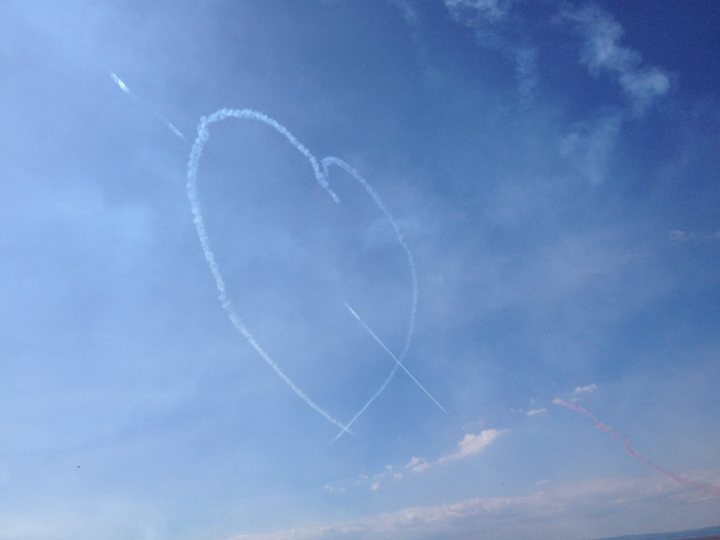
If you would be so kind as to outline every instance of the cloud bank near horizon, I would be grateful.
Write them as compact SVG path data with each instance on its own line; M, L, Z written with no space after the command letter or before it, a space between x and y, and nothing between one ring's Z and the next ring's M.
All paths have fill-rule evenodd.
M622 534L632 522L644 522L647 532L677 530L677 523L690 513L697 522L712 526L720 506L720 499L697 491L684 489L666 478L651 476L647 477L603 478L559 485L546 484L523 495L486 498L479 497L435 506L412 507L344 523L312 526L271 533L232 536L229 540L293 540L384 538L390 537L402 540L418 540L442 538L472 539L481 531L483 538L494 539L517 537L532 539L556 538L563 539L583 537L591 530L594 536L611 536ZM686 472L689 477L720 485L720 469Z

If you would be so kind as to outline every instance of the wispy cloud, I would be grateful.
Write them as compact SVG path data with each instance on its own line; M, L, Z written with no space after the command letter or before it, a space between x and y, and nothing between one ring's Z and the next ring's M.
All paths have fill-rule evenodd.
M385 538L423 540L434 538L449 538L466 539L477 538L480 530L483 538L574 538L592 536L606 536L639 532L637 523L651 523L656 530L685 528L714 521L720 509L720 501L697 491L689 491L663 477L639 478L601 478L577 483L554 486L545 482L534 491L509 497L475 498L442 505L413 507L368 517L350 522L307 527L267 534L235 536L232 540L267 540L362 539ZM691 477L714 483L720 483L720 469L686 473Z
M466 434L458 443L458 447L457 451L440 457L437 461L438 464L447 463L453 461L461 460L479 453L494 441L507 432L507 430L488 429L482 431L478 434Z
M529 47L520 47L515 52L515 72L518 86L518 90L522 97L526 99L530 97L537 86L539 77L537 65L537 49Z
M656 99L666 94L670 87L670 77L662 68L644 65L640 52L620 44L620 39L625 31L611 14L594 4L588 4L581 7L565 9L560 13L560 18L573 24L583 38L583 44L580 61L592 75L607 73L617 81L626 95L631 101L635 112L642 112Z
M543 407L544 408L531 409L525 412L526 416L535 416L547 413L547 409Z
M417 457L413 456L407 464L406 468L412 471L412 472L419 473L423 472L428 469L430 465L425 458Z
M424 458L416 457L411 458L410 462L405 467L415 473L420 473L425 471L434 466L465 459L480 453L489 445L507 432L507 429L488 429L476 434L471 433L465 434L461 440L457 443L457 449L453 452L442 455L433 462L428 461Z
M618 113L605 116L591 122L586 121L577 123L560 141L560 153L569 161L579 174L589 180L591 184L596 185L603 183L606 177L608 165L612 156L620 130L622 121L622 115Z
M343 486L339 486L328 483L323 486L323 489L329 494L334 494L344 492L346 488Z
M469 26L481 24L483 21L496 22L504 18L508 13L515 0L445 0L445 5L452 17L457 21Z
M463 25L474 29L477 42L482 46L499 52L514 62L515 72L518 92L522 101L527 102L532 95L538 83L539 77L537 66L537 49L529 43L527 36L515 28L520 22L514 13L510 13L517 2L513 0L445 0L445 5L453 20Z
M673 229L669 235L672 240L678 243L692 243L711 242L720 241L720 230L711 233L707 232L688 231L680 229Z
M434 467L456 461L462 460L478 454L483 451L486 447L506 433L508 429L488 429L476 434L471 433L465 434L457 444L457 449L441 456L433 461L420 456L412 456L404 466L397 468L387 464L384 471L370 475L366 473L360 474L356 480L344 483L338 482L325 484L324 489L329 494L336 494L345 492L349 488L360 486L366 486L372 491L378 491L385 481L397 481L404 478L403 470L409 473L420 474Z
M644 112L654 101L667 93L672 85L670 75L662 68L645 64L639 52L620 43L625 29L608 12L591 2L584 5L562 8L555 12L554 19L562 26L571 25L582 41L579 61L592 76L607 75L613 78L630 101L633 111L638 114ZM536 57L538 53L530 23L524 20L518 10L512 10L518 2L514 0L445 0L445 5L452 19L465 26L473 28L479 44L502 52L514 59L519 92L524 99L530 96L539 80Z
M594 382L588 385L575 387L572 392L574 396L580 396L578 395L593 393L597 391L598 387Z

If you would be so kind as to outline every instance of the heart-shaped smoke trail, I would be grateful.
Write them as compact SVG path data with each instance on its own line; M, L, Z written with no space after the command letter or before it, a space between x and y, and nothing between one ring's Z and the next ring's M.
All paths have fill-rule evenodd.
M207 261L219 292L220 302L233 324L271 367L303 401L329 421L342 429L332 441L338 440L369 407L385 389L401 367L413 381L444 413L449 414L442 406L412 374L402 362L409 350L413 335L418 299L418 286L414 259L394 219L370 184L352 167L342 160L334 157L325 157L320 161L321 169L316 158L285 127L263 113L248 109L239 110L221 109L209 117L203 117L198 127L198 135L193 145L189 159L187 188L197 232ZM267 124L283 135L311 164L317 181L336 203L340 202L338 197L329 187L327 180L329 169L333 165L339 167L359 182L381 211L393 229L397 240L406 255L411 273L412 297L408 327L404 346L400 357L396 356L348 304L346 306L350 312L382 348L395 362L394 367L377 390L345 426L341 424L311 400L280 368L256 341L232 306L227 296L223 278L210 246L197 196L197 169L204 145L209 138L208 125L229 118L234 118L255 120ZM136 96L116 73L110 71L110 77L120 90L146 108L145 103ZM170 122L152 109L152 114L180 139L186 140L185 136Z
M408 371L402 363L409 350L413 335L418 301L418 285L414 260L396 222L378 195L366 180L352 167L340 159L333 157L323 158L320 163L306 147L288 130L275 120L260 112L249 109L221 109L207 117L202 117L197 129L198 135L194 142L189 156L187 172L187 193L190 201L193 219L203 252L216 285L219 301L234 326L278 376L286 383L301 400L332 424L341 428L334 441L350 430L352 425L370 406L385 389L401 366L429 397L442 409L440 405ZM209 126L213 123L225 120L230 118L254 120L268 125L284 136L311 164L316 180L337 204L341 201L329 186L327 179L331 165L339 167L360 183L393 228L396 238L406 255L410 270L412 295L408 326L402 353L397 357L381 344L395 361L393 368L378 389L352 418L347 424L342 424L317 404L299 387L288 377L280 367L259 344L236 311L227 295L225 282L211 247L205 226L197 192L197 171L204 147L209 138ZM368 326L361 322L368 331Z

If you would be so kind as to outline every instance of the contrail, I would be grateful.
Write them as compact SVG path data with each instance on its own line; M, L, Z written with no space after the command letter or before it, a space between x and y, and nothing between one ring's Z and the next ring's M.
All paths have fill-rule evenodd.
M170 122L165 120L161 117L157 115L166 125L174 134L183 140L187 140L183 133L178 130L179 129Z
M328 175L329 167L334 165L344 170L360 183L376 204L392 227L398 242L405 253L409 265L411 281L411 302L408 325L404 346L399 358L403 361L409 350L413 338L419 293L416 267L412 253L406 243L397 223L377 193L362 175L350 165L336 157L327 157L322 159L323 172ZM396 374L401 364L396 363L391 371L378 389L358 411L347 424L348 429L362 415L383 392ZM345 433L341 430L333 440L337 440Z
M399 358L401 361L407 355L413 336L418 300L418 284L416 268L413 257L400 231L399 227L379 196L368 182L352 167L345 162L335 157L323 158L320 165L315 157L294 135L277 121L258 111L250 109L220 109L208 117L202 117L198 127L198 135L192 149L188 166L188 194L193 205L193 215L204 252L209 246L197 199L196 176L197 166L205 143L209 137L208 125L228 118L249 119L265 123L283 135L311 164L316 180L335 202L339 204L340 199L329 186L327 179L330 166L334 165L344 170L360 183L381 211L394 230L397 240L406 254L411 274L411 304L408 327L403 350ZM351 419L346 425L342 426L334 440L339 439L370 406L385 389L396 374L401 364L397 362L378 389ZM266 355L260 354L266 361L271 360L271 366L278 374L301 398L305 398L312 403L284 374L277 364ZM205 255L217 285L223 284L219 269L209 248ZM244 336L247 330L239 317L235 315L236 321L232 322L238 327L238 322L245 332L239 329ZM229 302L224 294L223 287L221 303L226 310L224 302ZM315 410L324 416L317 405L308 403ZM252 344L258 351L259 345L253 340ZM331 423L337 425L336 420L332 418Z
M397 366L404 370L405 372L417 385L441 410L447 414L449 414L447 411L412 374L401 361L380 339L349 304L345 303L346 307L350 312L375 340L395 361Z
M193 144L189 157L187 171L187 194L190 201L193 219L205 258L216 285L219 301L234 326L260 356L303 402L332 424L340 428L343 432L348 430L348 426L342 424L318 405L301 389L293 382L259 344L235 310L227 295L224 279L211 247L202 214L197 191L197 170L204 146L209 138L208 125L231 118L256 120L271 126L287 138L292 145L310 160L319 183L337 203L339 198L330 189L321 173L315 158L289 131L274 120L259 112L248 109L239 110L229 109L220 109L208 117L202 117L197 128L198 134Z
M111 77L121 90L126 93L129 94L131 93L127 85L125 84L123 80L118 77L114 72L111 72L110 75Z
M277 121L258 111L250 109L230 109L224 108L217 111L208 117L202 117L198 126L198 135L193 144L188 163L188 178L187 189L190 200L197 232L207 261L217 286L221 303L235 326L265 360L302 400L307 400L309 406L341 429L336 438L340 438L352 425L372 404L386 388L397 372L409 350L413 338L418 301L418 281L414 258L401 233L399 227L379 196L368 182L353 167L336 157L326 157L319 163L313 154L288 130ZM330 167L334 165L344 170L360 183L381 211L393 229L397 240L406 255L410 270L411 284L411 302L408 325L403 350L389 374L378 389L358 411L347 424L343 425L329 415L318 406L294 384L256 342L230 304L224 290L224 283L217 264L211 251L197 197L197 169L204 145L209 138L208 125L231 117L259 121L273 128L284 136L311 164L316 180L335 202L339 204L341 200L329 186L327 179ZM126 83L115 73L110 72L111 78L121 90L144 106L144 102L132 93ZM151 113L168 127L172 133L182 140L187 140L183 133L173 124L150 108Z
M183 133L174 125L146 104L132 92L123 80L114 72L110 72L110 76L119 88L123 92L131 97L142 106L149 110L151 114L159 120L175 135L182 140L187 141L187 139Z
M552 400L555 405L563 407L573 411L580 415L591 419L594 423L594 428L606 433L615 440L621 443L626 452L632 457L652 469L670 478L680 485L700 490L712 495L720 497L720 487L694 481L683 477L672 471L665 468L639 453L630 443L629 439L623 436L613 428L600 420L590 411L576 403L569 402L559 398Z

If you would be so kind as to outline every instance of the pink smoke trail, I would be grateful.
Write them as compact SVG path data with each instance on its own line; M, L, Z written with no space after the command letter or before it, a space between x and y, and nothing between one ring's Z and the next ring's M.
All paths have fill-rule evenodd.
M632 457L652 469L666 476L682 486L694 488L714 496L720 497L720 487L704 483L693 481L663 467L638 452L630 443L629 438L623 436L612 427L598 419L596 415L587 409L576 403L566 401L559 398L553 399L553 404L566 408L582 416L590 418L594 423L594 428L606 433L611 437L621 443L626 452Z

